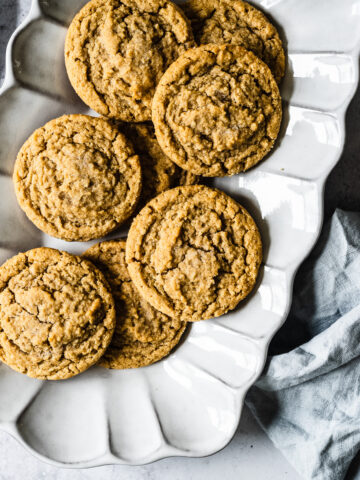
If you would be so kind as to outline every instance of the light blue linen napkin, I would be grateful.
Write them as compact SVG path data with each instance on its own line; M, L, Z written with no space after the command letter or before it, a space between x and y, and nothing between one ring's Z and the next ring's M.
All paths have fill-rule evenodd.
M305 479L328 480L340 480L344 478L350 464L360 447L360 213L348 213L337 209L330 222L324 228L317 246L299 270L295 283L293 304L288 319L271 344L268 361L264 373L249 393L246 400L247 404L276 447L280 449L288 460Z

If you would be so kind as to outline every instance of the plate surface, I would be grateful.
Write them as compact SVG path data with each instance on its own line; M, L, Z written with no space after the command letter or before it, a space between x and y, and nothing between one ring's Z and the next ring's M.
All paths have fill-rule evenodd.
M265 248L264 264L256 290L237 310L220 318L194 324L186 338L173 354L157 364L137 370L111 371L96 367L72 379L59 382L41 382L16 373L4 365L0 365L0 428L10 433L40 458L62 466L83 467L110 464L142 464L170 456L203 456L216 452L230 441L237 427L245 394L262 371L270 339L285 320L290 305L293 278L296 270L316 241L322 222L323 187L326 177L339 159L343 147L345 111L357 87L360 37L360 0L259 0L252 2L269 14L279 28L288 51L288 69L282 87L284 118L280 138L275 149L266 160L246 174L214 180L214 184L241 202L255 218L261 231ZM90 243L67 243L42 234L24 216L17 205L11 179L13 165L19 148L32 131L50 119L65 113L93 113L78 99L67 80L63 57L63 47L67 24L86 0L34 0L29 16L13 35L8 45L6 75L0 98L0 263L20 251L43 245L81 254Z

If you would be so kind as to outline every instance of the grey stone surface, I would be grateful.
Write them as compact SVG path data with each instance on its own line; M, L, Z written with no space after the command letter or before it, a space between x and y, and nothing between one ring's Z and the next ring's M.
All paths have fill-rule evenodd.
M2 83L4 75L6 46L11 35L19 23L24 19L30 8L31 0L0 0L0 84Z

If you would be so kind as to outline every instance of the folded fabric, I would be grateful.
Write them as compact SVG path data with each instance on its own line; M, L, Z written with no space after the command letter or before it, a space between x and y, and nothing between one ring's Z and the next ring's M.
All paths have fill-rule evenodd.
M294 297L289 317L274 339L269 350L270 355L263 374L247 396L246 403L276 446L305 479L328 480L340 480L344 478L352 460L360 448L360 214L337 210L330 221L324 228L318 244L298 272L294 286Z

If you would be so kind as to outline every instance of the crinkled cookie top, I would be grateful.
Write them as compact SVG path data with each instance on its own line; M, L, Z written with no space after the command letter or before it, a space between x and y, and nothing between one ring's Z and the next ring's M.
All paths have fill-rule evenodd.
M158 141L165 154L182 168L197 175L212 176L232 175L247 170L263 159L273 146L278 135L282 116L281 98L278 87L269 68L251 52L238 45L205 45L188 51L172 64L163 76L156 90L153 102L153 120Z
M18 202L27 215L39 229L50 235L66 240L88 240L102 237L119 226L134 212L141 190L141 169L138 157L134 153L132 145L117 129L104 119L81 115L66 115L49 122L34 132L21 148L16 161L13 178Z
M121 120L138 122L151 120L151 103L155 88L165 70L177 57L195 45L190 24L178 7L168 0L92 0L82 8L72 21L67 34L65 46L65 61L69 78L75 90L84 102L100 114Z
M187 171L180 168L166 156L160 147L156 138L153 125L150 123L129 124L123 125L121 129L132 142L136 153L139 155L142 171L142 175L143 179L141 197L137 209L141 208L150 200L167 189L182 185L191 185L197 183L198 177Z
M142 296L153 306L167 315L185 321L197 321L219 316L236 307L239 301L246 297L254 287L262 257L262 247L260 235L254 221L245 209L224 193L205 186L196 185L175 188L165 192L149 202L132 223L126 246L126 259L131 278Z
M277 82L281 80L285 72L285 55L282 42L276 29L270 22L263 13L246 2L239 0L189 0L181 6L190 20L193 28L195 39L199 44L215 44L220 45L228 43L239 45L251 51L269 66Z
M111 341L115 325L115 311L113 299L102 273L87 261L67 253L47 248L38 248L16 255L0 267L0 360L19 372L38 378L55 380L68 378L85 370L98 361Z
M100 362L103 367L118 369L140 367L152 364L167 355L179 341L186 327L185 323L167 316L152 307L138 292L130 278L125 261L125 240L102 242L91 247L83 255L99 268L104 274L109 283L114 297L117 314L116 327L114 335L110 345Z

